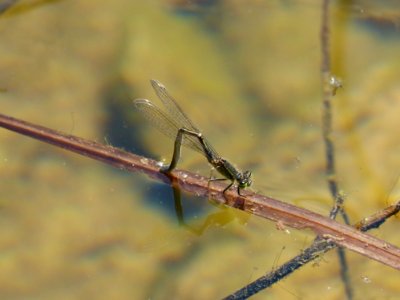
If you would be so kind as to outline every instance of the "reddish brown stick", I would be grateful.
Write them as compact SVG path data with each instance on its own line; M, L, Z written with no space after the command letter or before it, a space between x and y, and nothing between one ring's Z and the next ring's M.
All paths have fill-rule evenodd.
M225 186L221 183L208 184L208 179L202 176L181 170L176 170L171 175L171 179L183 190L198 195L208 195L219 202L248 212L273 221L278 221L286 226L298 229L309 228L322 237L334 242L338 245L349 249L387 265L400 270L400 249L382 240L361 232L350 226L344 225L318 214L269 197L249 192L244 196L239 196L234 188L223 195L222 191ZM59 132L0 114L0 126L8 129L77 153L86 156L96 159L124 170L143 172L157 180L168 181L167 177L159 171L160 166L158 162L147 158L129 153L113 147L104 145L77 137Z

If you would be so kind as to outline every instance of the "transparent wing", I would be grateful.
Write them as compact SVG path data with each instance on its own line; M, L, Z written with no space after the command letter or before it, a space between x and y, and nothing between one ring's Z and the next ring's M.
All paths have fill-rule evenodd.
M150 101L146 99L137 99L133 101L135 106L150 123L162 133L171 139L175 140L179 129L184 127L190 130L193 130L193 127L188 128L187 125L191 124L189 120L183 115L189 123L187 124L182 124L176 119L174 119L175 115L172 117L168 115ZM182 143L185 146L199 152L204 155L205 155L204 151L198 139L192 136L184 135ZM183 121L180 118L179 121Z
M182 110L173 97L168 93L166 88L163 84L156 80L151 80L151 84L157 95L170 114L173 118L178 123L185 128L196 132L200 132L194 124L190 120Z

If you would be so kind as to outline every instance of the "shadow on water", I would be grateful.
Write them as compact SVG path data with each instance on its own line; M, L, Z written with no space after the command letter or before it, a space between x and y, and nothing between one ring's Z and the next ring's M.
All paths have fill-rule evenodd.
M103 131L108 143L114 146L139 155L147 156L151 156L151 154L143 145L140 133L139 126L135 126L135 124L130 124L129 120L133 120L134 123L139 124L135 122L136 118L134 114L134 109L132 103L133 95L135 95L130 86L121 78L117 78L110 82L104 89L102 93L103 104L107 113L107 118L105 122ZM130 106L131 110L126 109Z

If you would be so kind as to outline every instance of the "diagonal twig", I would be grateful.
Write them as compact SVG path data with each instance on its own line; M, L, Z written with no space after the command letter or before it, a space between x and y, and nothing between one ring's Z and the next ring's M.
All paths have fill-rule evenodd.
M243 197L232 191L222 193L225 187L222 183L209 184L208 178L182 170L173 171L170 178L159 172L160 163L150 159L130 153L118 149L74 136L65 134L42 126L36 125L4 115L0 113L0 126L5 128L42 141L103 162L127 171L140 171L157 180L167 182L171 180L183 190L199 196L211 196L216 202L234 207L273 221L278 221L286 226L299 229L309 228L318 235L348 249L375 260L394 268L400 270L400 249L380 239L361 232L354 228L337 222L321 215L269 197L258 194L247 192Z
M322 254L327 252L337 247L333 240L317 237L311 245L299 254L271 272L257 279L226 297L223 299L230 300L246 299L249 297L271 286L303 266L317 258ZM362 232L377 228L384 223L387 219L396 214L400 211L400 201L393 205L392 205L360 221L353 226Z

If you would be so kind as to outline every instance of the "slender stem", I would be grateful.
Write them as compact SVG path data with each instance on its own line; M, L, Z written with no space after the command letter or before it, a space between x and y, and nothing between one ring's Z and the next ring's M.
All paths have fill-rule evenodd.
M209 179L183 170L174 170L168 177L160 171L160 163L145 157L132 154L113 147L104 145L74 136L66 134L41 126L0 114L0 127L8 129L42 141L106 163L123 170L143 172L157 180L177 185L183 190L198 196L207 196L219 203L227 205L276 222L278 221L286 226L299 229L307 228L312 230L319 236L330 239L338 245L400 270L400 249L384 241L372 236L362 233L356 229L340 223L318 214L296 206L265 196L247 191L242 195L238 195L237 191L231 190L223 194L226 184L215 182L209 183Z
M340 271L340 276L344 285L345 293L346 297L350 300L353 299L353 290L350 279L349 272L348 262L347 262L345 249L342 247L338 247L337 250L337 254L339 259Z
M330 83L331 75L329 43L330 32L329 27L329 0L323 0L322 7L321 41L321 51L322 57L321 68L323 92L322 121L322 127L323 139L325 146L326 168L326 174L330 192L335 201L335 203L330 213L330 218L335 219L338 212L345 214L342 208L344 198L340 191L337 181L337 177L335 167L335 150L332 138L332 105L331 103L333 91ZM348 220L347 215L345 220Z
M332 115L331 100L336 91L331 85L331 67L329 43L330 32L329 27L329 0L323 0L322 5L321 36L321 54L322 56L321 69L323 92L322 124L323 134L323 138L325 145L326 168L326 172L329 189L334 201L334 205L330 212L329 216L331 219L335 219L339 211L346 224L350 224L348 216L343 208L344 198L338 186L335 168L335 153L334 144L332 138ZM337 250L341 270L340 274L345 287L346 296L349 300L353 298L352 288L350 282L350 277L348 273L348 265L344 249L339 247Z
M324 239L318 236L314 241L311 246L304 250L298 255L268 274L265 275L257 279L244 287L224 298L229 300L238 299L245 299L271 286L283 278L289 275L304 265L312 261L316 258L332 249L337 247L333 241L329 239ZM353 226L361 231L367 231L373 228L377 228L385 222L389 218L400 211L400 201L395 205L390 206L360 221Z

